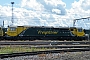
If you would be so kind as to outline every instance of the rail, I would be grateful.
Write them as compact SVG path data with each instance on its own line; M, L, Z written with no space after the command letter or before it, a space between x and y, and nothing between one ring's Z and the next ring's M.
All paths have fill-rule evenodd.
M7 45L12 46L17 45L24 46L28 46L30 48L34 47L35 48L52 48L48 50L42 51L38 51L26 52L22 52L18 53L20 52L16 53L12 52L13 53L4 54L0 54L0 58L3 59L4 58L8 58L12 57L21 56L34 55L43 54L54 53L67 52L77 52L86 51L90 51L90 42L88 41L45 41L39 42L41 41L37 42L33 41L34 42L28 41L23 42L19 41L20 42L16 41L18 42L11 42L9 41L5 42L0 42L1 47L0 45L1 48L4 44L6 46ZM54 48L56 49L51 49L53 48Z

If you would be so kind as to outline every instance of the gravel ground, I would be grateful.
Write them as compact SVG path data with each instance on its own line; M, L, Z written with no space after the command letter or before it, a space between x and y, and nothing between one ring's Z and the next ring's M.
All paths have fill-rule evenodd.
M60 53L46 54L42 54L30 56L24 56L16 57L8 58L0 59L1 60L90 60L90 51L86 51L84 52L69 52L63 53L65 52Z

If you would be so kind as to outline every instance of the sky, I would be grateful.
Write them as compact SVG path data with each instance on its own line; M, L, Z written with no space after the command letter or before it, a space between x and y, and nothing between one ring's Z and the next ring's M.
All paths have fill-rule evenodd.
M89 24L90 26L90 23L89 18L87 19L82 19L80 18L85 18L89 17L90 17L90 0L1 0L0 3L0 23L1 21L0 25L2 25L3 19L4 21L5 27L9 25L12 25L12 20L13 22L13 25L19 26L17 25L21 26L19 25L23 26L22 25L39 26L53 26L57 27L55 26L71 27L73 26L73 23L74 19L81 19L78 21L76 21L75 26L77 27L90 28ZM14 2L13 7L13 20L12 19L12 7L11 2Z
M80 1L78 0L63 0L61 1L65 2L67 10L68 9L70 9L72 5L72 3L76 2L74 1Z

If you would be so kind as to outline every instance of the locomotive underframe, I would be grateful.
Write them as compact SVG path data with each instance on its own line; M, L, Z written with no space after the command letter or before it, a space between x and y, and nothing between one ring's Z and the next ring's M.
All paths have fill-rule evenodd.
M89 39L85 36L81 37L73 36L21 36L9 37L10 36L7 37L3 36L5 37L0 37L0 40L76 40L77 41L82 40L86 40Z

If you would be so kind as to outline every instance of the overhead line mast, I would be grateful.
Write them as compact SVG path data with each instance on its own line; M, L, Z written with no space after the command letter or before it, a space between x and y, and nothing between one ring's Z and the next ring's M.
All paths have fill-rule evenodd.
M81 20L88 19L88 21L90 17L86 17L86 18L74 19L73 22L73 28L75 25L76 21Z
M11 2L12 6L12 16L11 21L13 26L14 21L13 18L13 13L14 15L13 10L13 6L14 2Z

